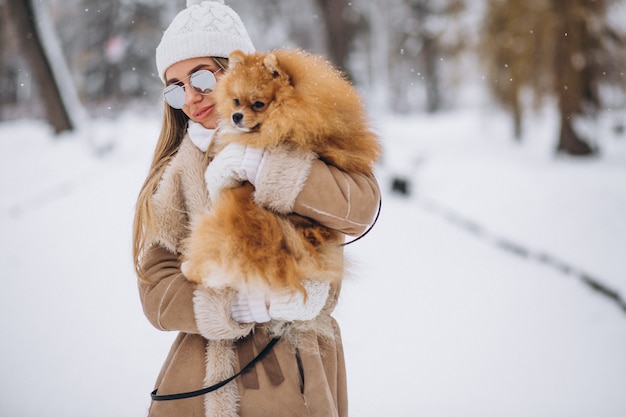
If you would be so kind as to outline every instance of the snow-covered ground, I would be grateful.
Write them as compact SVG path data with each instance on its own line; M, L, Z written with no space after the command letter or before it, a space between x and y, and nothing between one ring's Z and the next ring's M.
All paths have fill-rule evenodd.
M611 298L591 289L580 278L584 273L625 298L626 285L626 137L612 135L611 123L624 115L609 115L598 128L598 141L604 152L599 158L580 160L553 156L555 120L549 115L532 119L522 145L513 142L507 119L497 112L472 110L432 116L380 117L377 121L386 155L377 173L384 191L382 215L369 235L346 249L353 262L336 315L342 327L348 368L351 416L557 417L626 416L626 311ZM0 294L0 417L145 416L151 388L174 335L153 330L141 312L131 260L131 223L136 195L145 176L159 127L157 117L126 114L115 121L95 121L86 140L75 134L57 140L45 124L29 120L0 124L0 141L3 152L0 168L0 273L3 279ZM393 176L409 177L411 194L404 197L389 190ZM502 240L524 249L525 253L502 249ZM571 268L564 271L545 261L546 256Z

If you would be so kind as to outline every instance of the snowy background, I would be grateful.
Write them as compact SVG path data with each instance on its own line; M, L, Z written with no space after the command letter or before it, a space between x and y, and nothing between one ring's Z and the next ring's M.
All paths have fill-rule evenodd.
M548 112L529 121L523 144L514 143L508 119L497 111L469 109L429 116L396 117L379 115L375 121L386 151L377 173L383 190L383 210L371 234L346 249L353 262L336 314L342 328L348 367L351 416L622 417L626 414L626 308L621 297L626 296L626 139L612 129L625 115L606 113L595 130L603 154L590 160L553 156L556 118ZM175 334L155 331L142 314L131 259L131 224L135 199L145 175L159 129L158 115L129 112L114 120L94 121L86 132L55 138L49 127L37 120L24 120L0 123L2 158L0 165L0 272L3 281L0 297L0 417L145 416L153 383ZM396 175L409 179L410 196L392 193L389 186ZM594 291L584 278L602 286L603 291Z

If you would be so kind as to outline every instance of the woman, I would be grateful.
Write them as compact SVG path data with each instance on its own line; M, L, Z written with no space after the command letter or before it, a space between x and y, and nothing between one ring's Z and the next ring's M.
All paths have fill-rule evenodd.
M156 52L157 70L165 85L164 96L166 102L162 128L150 169L137 201L133 238L135 266L138 274L141 300L146 317L157 329L179 333L157 379L149 416L347 416L347 398L345 368L339 328L330 315L337 302L340 287L312 279L304 282L308 297L306 301L298 294L272 293L270 297L239 294L229 290L214 290L191 283L182 274L179 258L195 220L211 203L206 183L219 187L227 186L234 180L251 182L255 187L254 200L263 207L282 213L295 212L349 235L361 235L371 222L378 207L379 189L374 176L348 174L326 165L312 154L229 146L215 157L206 154L219 120L211 93L229 63L226 58L235 49L253 53L254 47L238 15L221 1L188 1L187 8L178 14L165 32ZM182 399L170 399L167 395L191 392L226 380L252 362L248 371L215 391ZM253 363L262 350L267 354Z

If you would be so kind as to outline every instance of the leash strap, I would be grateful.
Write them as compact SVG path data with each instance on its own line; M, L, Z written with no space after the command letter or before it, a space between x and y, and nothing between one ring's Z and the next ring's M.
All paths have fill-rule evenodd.
M232 381L239 376L249 371L270 352L274 345L280 340L280 336L276 336L266 345L264 349L243 368L239 372L228 378L211 386L199 390L181 393L161 395L157 394L158 388L151 392L151 397L153 401L167 401L185 399L203 395L214 391L224 386ZM341 244L340 246L345 246L353 243L361 239L370 232L378 220L382 207L382 197L379 200L378 210L373 222L363 234L352 240Z
M232 376L211 386L199 390L181 393L160 395L157 394L158 388L151 392L151 397L153 401L167 401L185 399L203 395L214 391L224 386L239 376L249 371L250 370L269 353L276 343L280 340L281 336L276 336L266 345L264 349L243 368L238 372Z

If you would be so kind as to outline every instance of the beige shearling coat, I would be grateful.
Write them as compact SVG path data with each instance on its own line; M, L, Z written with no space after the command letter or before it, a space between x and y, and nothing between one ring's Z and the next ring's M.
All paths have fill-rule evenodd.
M140 297L147 319L159 330L179 332L155 384L159 394L170 394L197 390L226 378L246 365L269 341L284 324L273 322L261 325L235 323L230 317L230 307L235 294L226 290L216 291L198 286L185 278L180 269L179 255L185 250L184 243L196 219L210 204L204 181L204 172L210 160L185 136L178 152L166 170L152 201L158 231L142 260L145 281L139 280ZM347 391L344 355L339 328L331 314L337 302L340 289L339 285L332 287L325 307L316 319L309 322L293 322L273 351L250 371L214 393L190 399L152 402L149 413L150 417L233 416L250 417L313 416L320 417L347 416ZM262 206L280 212L296 212L350 235L359 235L369 226L378 208L379 190L375 177L367 175L349 175L325 164L310 154L275 151L269 155L256 185L255 201Z

